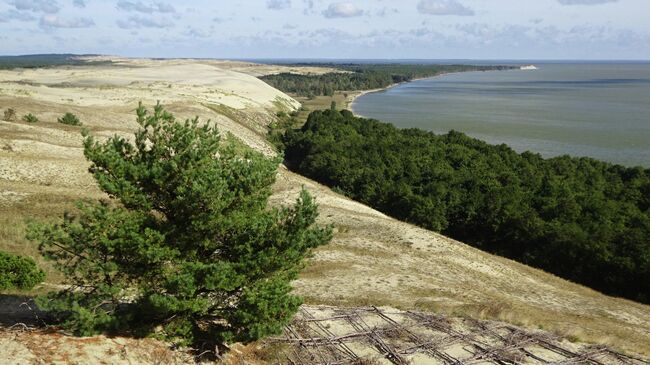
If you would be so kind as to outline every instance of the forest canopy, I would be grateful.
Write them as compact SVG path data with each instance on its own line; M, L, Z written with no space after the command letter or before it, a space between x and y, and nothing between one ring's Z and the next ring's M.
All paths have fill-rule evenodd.
M535 153L518 153L505 145L491 145L455 131L442 135L416 129L400 129L378 121L354 117L350 111L314 111L301 129L287 131L284 138L287 163L291 168L392 216L442 233L485 250L535 266L609 294L650 303L650 170L639 167L629 168L592 159L563 156L546 159Z
M59 66L99 65L110 65L113 61L105 60L93 60L89 58L97 55L53 54L36 54L34 55L10 56L0 56L0 69L31 68L39 68Z
M272 75L266 75L259 78L270 85L284 92L306 97L317 96L331 96L338 91L369 90L388 87L393 84L411 81L415 79L435 76L446 73L459 72L499 70L513 68L509 66L482 66L460 65L415 65L393 64L347 65L333 65L329 64L324 66L339 68L342 72L334 72L318 75L304 75L289 73L283 73Z

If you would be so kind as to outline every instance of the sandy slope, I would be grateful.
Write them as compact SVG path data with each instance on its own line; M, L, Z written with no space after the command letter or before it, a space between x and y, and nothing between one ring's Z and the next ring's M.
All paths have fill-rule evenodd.
M300 187L304 186L315 194L321 207L321 222L333 224L337 233L331 245L319 249L295 286L299 293L314 304L386 305L404 309L416 309L502 320L529 327L549 330L579 340L611 344L620 349L650 354L650 307L606 296L512 261L487 254L442 236L387 217L376 211L332 192L327 188L281 168L273 199L274 203L290 203L296 198ZM277 106L298 107L297 101L257 80L254 75L282 71L286 68L237 62L195 60L159 61L118 59L116 65L15 71L0 71L0 109L15 108L19 116L31 112L41 119L40 123L29 125L20 121L0 121L0 206L9 215L30 214L40 206L49 207L56 201L101 196L89 175L80 146L79 128L58 125L55 118L71 110L97 135L126 134L136 128L133 111L139 100L150 106L159 100L179 118L198 116L216 121L222 130L230 132L251 146L268 154L273 151L264 138L265 128ZM0 237L0 248L19 250L13 241L13 237ZM38 215L59 214L57 208ZM8 215L4 222L15 222ZM314 69L308 72L325 72Z

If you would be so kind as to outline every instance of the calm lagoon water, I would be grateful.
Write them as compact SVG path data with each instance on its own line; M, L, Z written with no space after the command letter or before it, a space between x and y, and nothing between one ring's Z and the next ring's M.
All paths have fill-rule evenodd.
M531 71L515 70L451 74L399 85L384 91L363 95L354 102L353 109L356 114L385 121L404 128L413 127L444 133L453 129L494 144L504 143L519 151L533 151L548 157L566 154L574 156L587 156L629 166L650 166L650 64L600 64L535 64L540 69Z

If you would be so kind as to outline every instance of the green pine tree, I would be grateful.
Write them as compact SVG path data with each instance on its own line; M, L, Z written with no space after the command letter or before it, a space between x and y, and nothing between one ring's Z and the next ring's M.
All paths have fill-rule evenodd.
M84 139L85 155L92 164L90 170L101 188L111 199L107 201L80 204L77 214L66 214L60 224L37 223L30 226L30 238L39 242L41 252L55 263L69 280L71 288L39 300L41 306L60 314L63 325L80 335L127 330L139 335L151 335L187 343L207 337L224 341L249 341L280 332L301 304L301 298L291 295L290 281L296 278L301 263L311 249L329 242L332 229L314 227L318 209L311 196L303 190L293 207L269 208L268 201L280 161L251 151L239 156L232 145L222 144L217 129L209 123L200 124L198 118L179 123L158 104L151 115L141 104L137 110L137 121L142 128L135 134L134 144L117 135L102 144L89 135Z

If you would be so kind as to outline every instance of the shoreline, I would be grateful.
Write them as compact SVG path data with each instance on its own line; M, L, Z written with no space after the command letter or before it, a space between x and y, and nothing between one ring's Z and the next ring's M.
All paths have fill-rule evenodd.
M386 87L382 88L368 90L358 91L352 91L353 95L349 96L346 101L346 109L352 112L353 116L365 118L364 116L357 114L354 110L354 104L358 98L364 95L388 90L397 86L414 82L422 80L433 79L448 75L470 72L487 72L485 71L474 70L471 71L444 72L433 76L418 78L408 81L398 83L394 83Z

